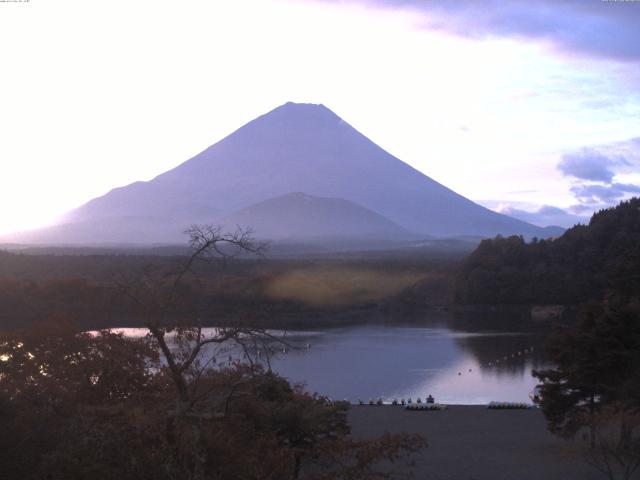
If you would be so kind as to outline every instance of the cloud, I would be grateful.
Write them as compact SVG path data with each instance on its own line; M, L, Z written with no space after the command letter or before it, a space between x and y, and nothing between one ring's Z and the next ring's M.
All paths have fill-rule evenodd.
M585 148L578 152L564 155L556 167L566 176L571 176L579 179L607 183L611 183L615 174L611 167L629 164L623 157L609 157L596 150Z
M630 194L640 193L640 186L629 184L613 183L609 185L576 185L571 187L571 191L582 204L598 206L607 206L622 199Z
M609 207L640 193L640 186L637 182L640 171L640 136L625 140L582 149L564 154L556 167L562 174L570 179L569 190L578 202L565 210L554 206L546 205L535 209L519 205L515 207L509 204L502 204L495 210L539 226L556 225L566 227L579 223L588 223L588 216L597 210Z
M591 205L580 204L576 204L569 207L568 211L576 215L589 215L593 213L595 208Z
M640 27L640 7L636 2L591 0L532 0L517 2L505 2L501 0L487 0L480 2L476 0L438 1L416 0L363 0L366 4L390 8L410 8L424 13L428 27L442 29L459 35L471 37L487 37L496 36L517 37L550 42L560 49L592 56L609 58L626 61L640 61ZM353 0L353 3L362 3L362 0Z
M496 210L499 212L541 227L552 226L570 227L578 223L588 223L589 217L571 213L557 207L548 205L544 205L533 211L517 208L509 204L500 204Z
M584 148L580 151L563 155L556 168L566 176L571 177L575 180L569 189L579 203L570 209L575 213L580 213L608 207L622 200L634 195L640 194L640 185L628 181L638 177L634 176L640 169L640 137L636 137L627 140L606 145L602 145L597 148Z

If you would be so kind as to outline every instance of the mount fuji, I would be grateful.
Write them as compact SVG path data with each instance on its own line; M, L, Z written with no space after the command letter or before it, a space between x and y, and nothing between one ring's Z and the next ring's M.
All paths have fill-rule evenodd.
M543 237L550 236L547 230L485 208L447 188L382 149L323 105L287 103L255 119L187 161L151 180L116 188L68 213L59 224L42 229L10 235L4 238L16 242L57 244L172 243L184 241L183 231L194 223L217 223L233 229L237 225L252 227L257 238L297 240L331 238L394 240L434 236L438 237L469 236L481 237L516 234Z

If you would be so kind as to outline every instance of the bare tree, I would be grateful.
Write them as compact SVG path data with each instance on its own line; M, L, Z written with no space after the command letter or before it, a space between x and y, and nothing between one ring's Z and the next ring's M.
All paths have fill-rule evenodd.
M250 231L239 229L229 234L214 226L194 226L186 232L190 239L190 253L170 268L165 265L149 267L144 273L119 282L119 290L135 307L139 320L148 330L147 338L163 356L165 372L157 377L163 384L160 390L169 394L167 410L161 414L164 441L172 457L169 478L195 480L230 478L227 463L233 466L246 461L240 438L256 443L251 468L257 472L252 478L265 478L262 468L277 468L279 476L270 478L299 478L304 462L316 478L390 478L388 462L400 461L425 445L423 437L408 434L388 435L378 439L356 440L350 438L346 412L349 405L306 394L260 366L258 360L266 360L268 367L270 352L285 346L292 348L281 335L277 337L250 322L225 319L212 329L203 329L205 322L211 324L206 297L207 277L217 270L206 266L211 262L225 262L242 255L262 255L266 245L255 242ZM222 356L228 357L229 362L220 361ZM229 435L221 440L219 435Z
M119 291L134 304L141 321L148 330L148 337L156 344L163 357L177 394L175 406L170 410L167 421L167 435L171 442L176 429L187 424L191 431L191 445L187 450L175 445L182 462L193 480L206 479L204 466L207 462L207 452L202 441L202 421L223 415L237 387L232 385L227 392L200 391L200 378L205 371L219 362L220 352L229 353L233 348L237 352L241 352L251 365L255 365L255 352L265 352L267 360L272 342L283 342L264 329L250 326L226 323L212 329L203 329L202 318L208 316L194 292L206 283L204 265L216 261L227 262L231 259L243 255L262 256L267 244L255 242L251 230L239 228L229 234L217 225L192 226L186 233L189 237L190 252L180 263L167 271L162 268L149 269L143 274L119 282Z

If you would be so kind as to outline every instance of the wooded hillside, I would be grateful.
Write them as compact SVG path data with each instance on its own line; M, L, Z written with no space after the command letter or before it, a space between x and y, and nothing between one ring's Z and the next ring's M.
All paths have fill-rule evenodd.
M607 290L612 288L619 292L637 296L640 289L640 198L634 198L615 207L597 212L592 217L588 225L576 225L559 238L547 240L534 239L528 243L520 236L499 237L482 241L478 247L461 265L456 277L454 297L456 302L462 304L560 304L575 305L588 301L599 301Z

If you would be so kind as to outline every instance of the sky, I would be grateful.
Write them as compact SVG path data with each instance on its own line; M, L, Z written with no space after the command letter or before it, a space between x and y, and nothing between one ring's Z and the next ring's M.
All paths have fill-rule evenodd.
M338 0L141 0L137 1L25 0L0 2L0 234L50 224L67 211L118 186L149 179L181 163L249 121L287 101L322 103L380 146L437 181L484 206L542 225L567 225L586 220L591 213L640 192L640 1L538 0L505 3L500 1Z

